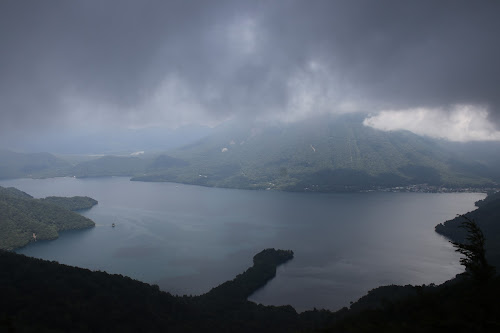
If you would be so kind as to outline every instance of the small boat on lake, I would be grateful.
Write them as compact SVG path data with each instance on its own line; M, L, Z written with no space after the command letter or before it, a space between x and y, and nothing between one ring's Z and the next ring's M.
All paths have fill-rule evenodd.
M115 223L112 223L112 227L114 228L115 227Z

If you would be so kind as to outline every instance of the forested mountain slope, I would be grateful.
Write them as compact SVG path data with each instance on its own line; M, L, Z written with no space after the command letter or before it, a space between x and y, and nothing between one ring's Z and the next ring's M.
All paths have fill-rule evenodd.
M6 188L0 187L0 249L12 249L23 246L35 240L34 234L37 240L43 240L54 239L58 237L58 232L65 230L86 228L96 226L93 221L79 214L72 212L69 208L83 209L91 207L98 202L94 200L86 197L60 198L56 197L51 197L44 199L35 199L25 193L14 188Z
M476 202L477 209L464 215L470 219L474 220L482 230L486 237L486 256L489 262L497 268L497 271L500 271L500 192L488 195L486 199ZM465 229L461 227L462 222L464 222L464 218L459 216L454 219L447 221L435 227L436 232L456 242L464 242L467 235Z
M0 179L10 178L33 177L31 178L50 177L66 174L70 168L71 164L48 153L30 153L32 154L19 153L0 149Z
M372 188L378 186L396 186L425 183L435 185L460 186L486 184L491 180L490 166L476 167L482 165L480 160L469 161L436 140L419 136L407 131L385 132L362 125L362 115L346 115L342 116L323 116L298 123L277 125L229 124L222 126L211 136L168 154L189 163L180 167L175 166L136 177L132 180L155 181L171 181L211 186L266 189L329 191ZM480 174L473 170L482 170Z
M455 143L423 137L407 131L381 131L363 125L364 114L350 114L341 116L325 115L290 124L278 123L271 124L236 121L224 123L211 131L211 135L183 147L163 153L149 153L132 156L100 156L72 165L49 154L23 154L4 151L0 152L0 178L65 176L78 177L127 176L138 181L168 181L209 186L251 189L272 189L292 191L351 191L418 184L451 187L488 186L500 181L500 145L496 143Z
M267 277L267 264L274 269L280 262L267 261L263 270L256 264L244 273L204 295L192 297L171 295L153 286L118 275L78 268L7 252L0 251L0 330L10 331L95 332L99 331L146 332L384 332L497 332L500 327L499 314L500 281L497 276L483 285L469 279L460 279L437 286L389 286L377 288L350 306L351 310L344 308L334 313L323 310L307 311L299 314L290 306L269 306L257 305L237 295L244 295L247 287L253 288L253 282L261 279L261 271Z

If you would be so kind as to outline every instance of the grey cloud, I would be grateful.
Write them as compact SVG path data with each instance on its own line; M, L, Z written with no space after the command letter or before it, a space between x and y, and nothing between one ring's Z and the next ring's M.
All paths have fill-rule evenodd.
M177 77L201 110L185 119L200 120L200 111L208 119L222 119L233 114L256 115L275 112L286 112L296 93L289 85L298 74L307 71L311 62L318 62L325 73L310 78L321 78L325 93L323 107L330 101L333 109L349 95L369 111L384 108L438 107L444 105L467 103L487 105L494 117L499 113L500 47L496 34L500 29L500 23L496 16L500 8L500 2L490 1L284 1L3 1L0 5L0 116L2 128L40 126L47 126L71 113L73 105L64 102L67 95L98 105L110 106L98 109L117 121L124 121L124 114L136 113L134 121L154 122L159 111L147 111L148 101L162 86L167 78ZM162 113L191 112L178 104L168 105L168 100ZM89 119L95 114L89 106Z

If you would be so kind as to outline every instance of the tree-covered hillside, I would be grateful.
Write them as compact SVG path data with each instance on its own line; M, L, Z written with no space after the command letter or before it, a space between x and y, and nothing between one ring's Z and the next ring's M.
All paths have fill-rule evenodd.
M482 230L486 236L486 256L490 263L496 266L500 272L500 192L488 195L486 199L476 202L477 209L464 215L468 218L475 221ZM437 225L435 228L436 232L450 239L455 242L464 242L467 236L466 231L461 225L465 218L459 216L456 218Z
M60 176L66 174L71 167L71 164L48 153L37 153L27 154L14 152L0 149L0 179L28 177L36 178Z
M500 327L499 313L500 279L496 277L482 284L466 278L456 279L439 286L389 286L377 288L351 305L351 309L344 308L336 312L315 309L298 314L291 306L269 306L257 305L237 295L245 295L247 286L259 287L268 280L267 265L274 270L281 262L279 251L267 250L265 261L255 264L244 273L201 296L174 296L153 286L119 275L67 266L0 250L0 331L27 332L49 331L54 332L107 332L111 331L132 332L366 332L497 332Z
M14 197L24 199L32 199L33 197L25 192L13 187L1 187L0 185L0 195L2 195Z
M4 158L0 159L0 178L56 176L87 177L118 176L128 176L137 181L167 181L208 186L253 189L273 189L291 191L350 191L417 184L452 187L488 186L500 180L500 160L494 152L500 153L499 145L488 143L452 143L420 136L407 131L384 132L363 125L364 116L359 114L339 116L327 115L291 124L272 124L232 122L223 124L213 130L211 135L181 148L163 153L142 154L137 156L104 156L78 162L73 158L73 165L57 160L53 155L43 154L49 162L27 163L39 155L33 154L4 153Z
M0 187L0 249L12 249L24 246L32 241L39 240L43 240L54 239L58 237L58 232L66 230L86 228L96 226L92 220L71 211L68 207L78 208L79 209L83 207L89 208L97 203L95 200L85 197L61 198L51 197L44 199L35 199L23 192L13 188L6 188Z
M334 317L331 313L324 311L312 311L305 317L299 314L290 306L261 306L246 300L246 295L263 286L274 274L268 275L269 271L275 271L278 265L291 258L291 251L268 249L256 255L253 266L233 280L213 289L209 294L200 296L175 296L159 290L157 286L153 286L119 275L114 275L77 268L6 252L0 251L0 294L0 331L10 329L16 331L89 332L292 332L296 330L313 329L324 325Z
M89 209L98 204L97 200L93 199L89 197L78 196L70 197L62 197L50 196L45 198L39 199L40 202L45 203L52 204L71 211L77 211Z
M169 181L221 187L292 190L337 191L363 189L379 186L396 186L425 183L434 185L459 186L486 184L491 180L489 172L475 173L469 165L476 166L480 161L469 162L465 157L456 154L436 140L419 136L405 131L385 132L364 126L360 115L324 116L299 123L289 124L257 126L250 124L226 124L210 137L169 153L173 157L186 161L190 164L151 172L145 175L134 177L133 180L152 181ZM458 160L461 168L456 166Z
M78 164L69 170L70 176L83 177L92 177L115 176L130 176L143 173L146 168L147 162L149 162L137 157L105 156L104 157L100 157L94 160L86 161Z

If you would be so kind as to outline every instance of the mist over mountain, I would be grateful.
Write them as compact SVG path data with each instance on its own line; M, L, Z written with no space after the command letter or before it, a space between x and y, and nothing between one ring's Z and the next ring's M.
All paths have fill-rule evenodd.
M169 143L165 141L153 142L140 141L142 151L100 156L73 156L42 154L23 154L4 151L5 158L1 162L0 176L4 178L62 176L89 177L114 176L129 176L138 181L168 181L208 186L253 189L271 189L291 191L351 191L419 184L450 187L487 186L499 181L500 149L495 143L487 142L460 143L420 136L408 131L382 131L363 124L364 114L348 114L343 116L323 115L292 123L272 122L228 121L210 130L210 134L202 138L198 138L203 132L198 132L189 143L174 149L157 151L153 148ZM125 135L123 144L124 148L128 139Z
M57 176L58 175L64 174L70 169L71 164L48 153L36 153L26 154L0 149L0 179L5 178L39 177Z
M374 1L281 1L263 2L218 0L213 3L175 1L117 2L74 1L61 5L57 3L5 2L0 3L0 69L0 147L23 153L48 152L57 154L118 155L121 159L106 158L92 162L88 157L63 157L70 165L25 161L21 155L0 161L0 177L42 177L60 175L81 177L115 175L132 176L137 180L174 181L211 186L329 191L422 183L455 186L485 184L499 178L498 143L500 139L499 63L500 49L495 32L499 30L497 1L419 1L411 4L393 0ZM448 144L444 139L461 142L492 141L489 146L480 142L475 145ZM357 120L335 125L330 119L343 116ZM169 157L156 161L162 151ZM233 123L244 118L244 126ZM138 159L124 157L134 153Z
M418 1L410 3L393 0L319 1L309 2L280 0L269 2L215 0L211 1L141 1L71 1L62 5L58 2L7 1L0 4L0 40L2 47L0 58L0 138L6 148L20 150L17 143L19 136L28 136L38 141L64 129L69 133L132 128L175 128L189 124L214 126L234 117L247 117L251 119L275 119L292 122L323 114L339 114L370 110L370 125L383 129L406 129L439 137L445 133L450 140L500 140L499 64L500 48L497 40L499 3L495 1Z
M339 116L326 115L291 124L228 123L219 127L208 137L178 149L172 150L168 154L187 163L181 167L173 166L133 178L133 180L160 181L170 181L212 186L263 189L329 191L367 189L376 186L398 186L423 183L449 186L484 185L496 180L498 161L491 157L487 147L481 151L474 148L483 146L479 143L469 148L470 154L460 148L464 145L420 136L407 131L385 132L363 125L364 115L355 114Z
M28 153L35 152L48 152L56 154L127 154L146 150L151 151L163 151L176 148L202 138L210 134L212 129L206 126L188 125L174 129L162 127L136 128L116 128L111 124L106 128L102 128L71 130L64 128L42 136L28 132L21 134L12 134L13 138L7 139L3 144L5 149Z

